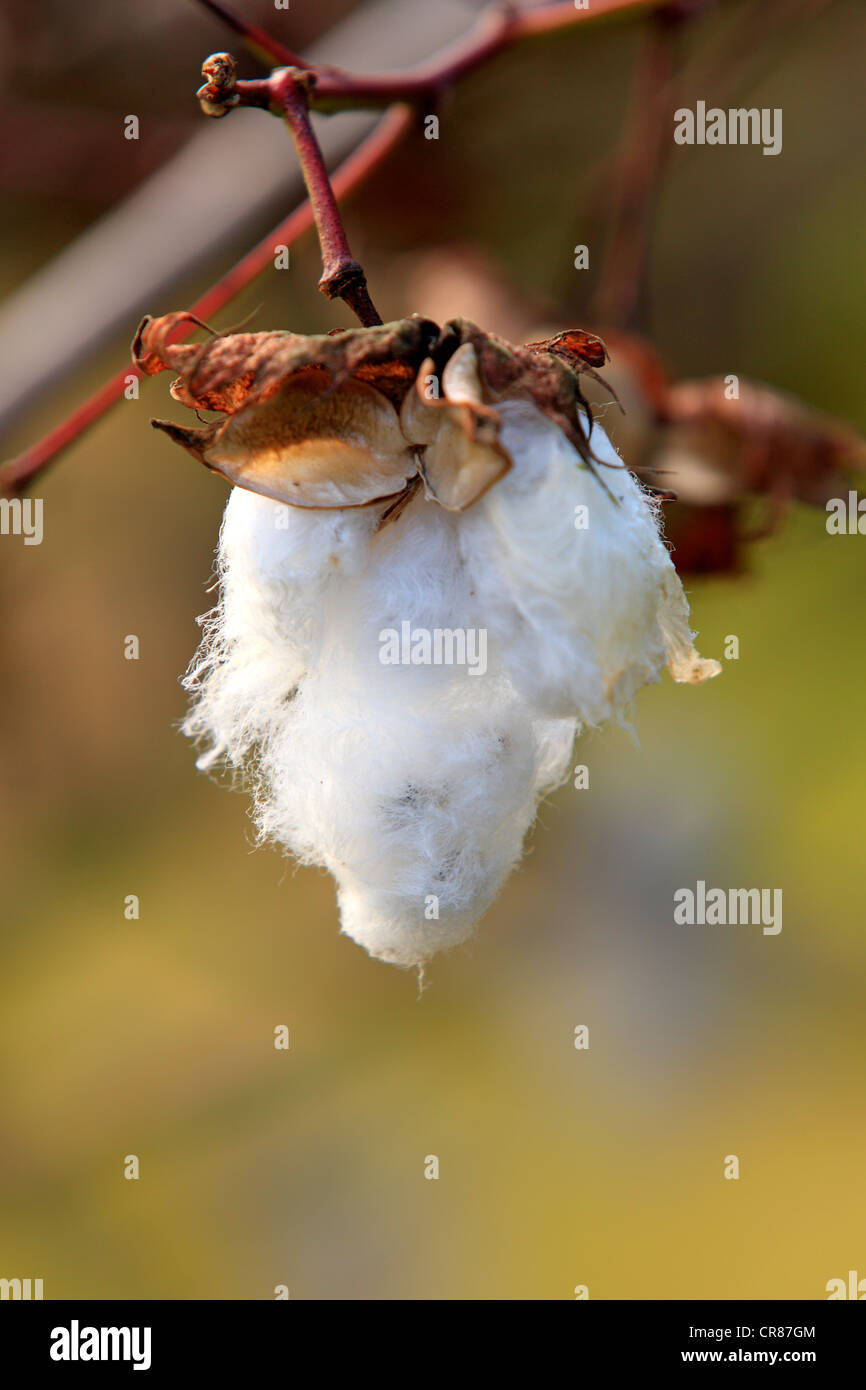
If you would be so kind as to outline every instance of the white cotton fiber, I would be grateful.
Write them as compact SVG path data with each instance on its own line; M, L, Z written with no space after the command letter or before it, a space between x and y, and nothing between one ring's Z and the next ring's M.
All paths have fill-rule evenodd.
M669 656L665 613L671 581L678 595L682 590L668 552L659 534L659 519L649 495L622 463L600 426L595 425L590 439L595 457L611 467L596 467L605 487L589 470L577 466L576 451L560 430L531 404L516 400L502 405L502 440L514 460L514 468L461 519L461 551L486 615L490 636L501 651L510 677L534 712L594 726L627 707L638 687L656 678ZM691 649L685 601L675 629Z
M619 466L602 470L612 501L559 430L530 405L516 401L502 406L504 443L515 461L512 470L465 513L451 513L419 493L396 521L377 531L380 508L321 511L292 508L235 487L228 502L220 540L221 604L205 622L204 641L186 682L197 698L184 728L206 744L201 766L221 760L251 772L260 834L286 846L304 863L324 865L336 878L343 930L376 957L409 967L467 938L521 854L540 797L566 776L576 727L600 722L625 704L640 684L656 677L673 640L690 648L686 605L648 500L596 426L593 449ZM468 665L382 664L383 633L406 625L412 632L462 629L486 632L486 670L472 674ZM588 528L575 529L575 507L588 506Z

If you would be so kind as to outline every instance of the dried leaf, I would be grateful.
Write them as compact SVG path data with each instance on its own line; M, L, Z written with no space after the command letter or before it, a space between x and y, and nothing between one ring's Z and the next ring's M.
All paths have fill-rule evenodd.
M847 491L849 472L866 466L866 442L847 426L768 386L740 379L733 397L729 379L717 378L672 383L654 349L637 336L621 335L610 339L613 356L611 371L629 406L626 461L646 482L671 490L677 500L666 510L666 531L673 545L673 557L680 573L722 573L739 568L742 543L772 533L793 500L819 506ZM767 499L764 525L748 530L744 515L749 500Z
M225 419L200 429L181 430L167 422L153 421L210 469L232 483L291 505L310 508L361 507L398 494L417 471L417 463L402 434L395 409L381 393L361 382L349 380L339 392L329 392L326 373L317 367L296 372L282 388L263 402L248 404Z
M156 319L144 319L133 345L133 358L140 369L150 376L164 370L174 370L180 375L171 392L176 399L190 407L235 412L245 405L263 401L279 389L297 372L313 366L326 371L331 385L338 388L352 377L373 386L393 401L400 402L440 331L430 321L414 317L375 327L344 330L322 335L300 335L285 331L258 333L238 333L215 336L203 345L173 344L168 340L178 323L191 317L186 314L172 314Z
M585 465L599 476L589 441L590 413L579 383L607 358L603 342L577 329L525 347L514 346L463 319L452 320L441 329L419 315L380 326L307 336L286 332L213 334L204 344L172 343L172 335L191 315L180 313L143 321L133 345L134 361L145 374L175 371L171 396L191 409L220 411L227 418L198 430L156 420L152 422L210 468L236 484L295 505L311 507L361 506L400 495L420 467L430 495L447 509L461 510L475 502L512 464L500 440L500 418L494 406L506 397L525 397L551 418L573 443ZM443 398L431 401L418 394L424 374L436 375L443 383Z

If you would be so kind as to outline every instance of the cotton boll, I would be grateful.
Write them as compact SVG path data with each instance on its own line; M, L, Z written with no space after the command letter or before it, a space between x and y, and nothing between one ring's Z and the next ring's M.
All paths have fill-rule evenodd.
M226 509L219 550L220 604L205 624L203 645L186 684L197 696L185 730L208 744L202 766L221 760L252 771L260 835L283 845L302 862L326 867L336 879L343 931L380 959L408 967L466 939L519 859L540 798L567 775L577 721L597 723L623 704L640 682L653 678L673 649L686 670L692 659L686 605L646 496L624 469L603 469L613 502L558 429L523 401L502 405L503 439L513 459L512 470L466 512L450 512L418 492L395 522L378 530L381 508L314 511L288 507L236 487ZM486 667L383 662L385 633L408 631L485 630ZM574 529L575 506L589 506L589 530ZM592 439L597 453L610 448L598 429Z
M580 464L577 452L559 428L527 401L506 401L501 407L503 441L514 459L514 468L465 515L461 529L461 550L514 684L538 711L595 725L625 708L640 685L655 679L666 660L677 661L678 678L699 678L712 673L713 663L694 663L686 600L659 532L657 516L647 493L625 468L599 425L592 427L591 444L602 464L596 476Z
M478 605L460 560L456 518L418 498L395 526L375 537L363 572L336 578L320 592L308 667L293 699L275 708L259 756L263 785L258 812L262 833L290 848L304 862L324 865L337 878L343 930L375 955L401 965L418 964L445 947L465 939L519 857L541 792L563 777L574 727L559 730L558 744L547 727L534 725L509 681L491 670L473 677L464 666L381 664L381 630L408 622L413 630L477 626ZM281 624L288 635L297 617L290 594L272 588L269 633ZM229 557L228 590L235 580Z

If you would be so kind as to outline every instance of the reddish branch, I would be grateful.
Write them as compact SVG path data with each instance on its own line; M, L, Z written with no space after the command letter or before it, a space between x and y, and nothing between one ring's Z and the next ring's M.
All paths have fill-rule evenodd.
M646 292L654 213L673 146L669 136L671 114L676 106L691 106L699 93L718 93L741 82L745 59L752 60L756 54L769 54L771 63L784 39L829 5L832 0L778 0L756 15L750 7L743 10L726 31L719 51L698 61L695 71L683 73L677 69L678 36L683 23L711 5L714 0L681 0L656 12L647 28L646 42L636 68L629 105L613 167L605 166L604 183L609 186L607 243L598 286L593 297L590 320L608 331L614 328L646 332Z
M427 62L405 70L381 74L356 74L334 67L319 66L312 70L314 81L309 100L311 109L325 111L387 105L395 101L410 101L418 105L434 102L443 90L505 49L522 40L566 28L578 23L598 20L628 12L678 8L674 0L591 0L589 9L577 9L573 0L526 10L507 4L495 4L483 12L474 28L465 36ZM269 79L239 80L236 85L241 105L268 107L270 103Z
M381 324L382 320L369 297L364 269L352 257L335 195L321 151L309 118L308 99L309 84L304 81L305 73L288 68L275 73L272 81L274 96L282 108L293 137L313 213L321 247L323 266L319 287L328 298L340 297L349 305L363 326Z
M615 165L609 211L609 228L599 284L593 299L592 320L609 328L638 330L644 306L641 301L646 288L653 216L664 164L672 146L667 119L675 72L675 23L660 14L653 25L637 67L630 104Z
M263 107L284 118L292 135L311 205L322 252L323 272L318 286L328 298L342 297L365 327L380 324L381 320L370 298L363 269L353 258L321 150L309 117L309 97L316 79L312 71L295 67L277 68L267 79L255 84L255 98L251 101L243 99L236 76L237 64L230 53L215 53L206 60L202 68L204 83L196 94L207 116L221 118L241 104Z
M309 66L304 60L268 33L216 0L197 0L200 4L228 27L241 37L246 47L264 66L269 67L273 65L290 66L305 68Z
M312 105L315 109L332 110L345 106L386 104L395 100L410 100L417 103L435 101L441 91L506 48L523 39L628 11L657 9L669 4L671 0L591 0L589 9L577 9L573 0L530 10L521 10L509 5L497 5L482 13L477 25L468 35L425 64L400 72L360 76L335 69L319 71Z

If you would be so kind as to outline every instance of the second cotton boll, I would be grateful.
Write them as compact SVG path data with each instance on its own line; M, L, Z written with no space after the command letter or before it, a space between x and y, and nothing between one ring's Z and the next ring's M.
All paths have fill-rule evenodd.
M690 653L685 604L651 506L639 484L621 468L605 476L615 502L585 468L562 433L529 403L503 404L503 439L515 463L510 472L465 513L448 513L418 494L393 525L377 532L377 515L366 509L325 512L292 508L237 488L229 499L220 542L222 596L190 684L198 696L186 730L210 743L204 766L223 756L237 766L256 756L258 821L263 836L279 841L303 861L325 866L337 880L342 929L375 957L409 967L467 938L519 858L540 797L567 776L576 728L621 710L639 685L655 677L677 644ZM434 633L462 631L468 653L486 651L486 665L411 664L423 644L404 640L408 634ZM620 464L597 425L592 448ZM399 635L401 663L395 664L392 634Z

